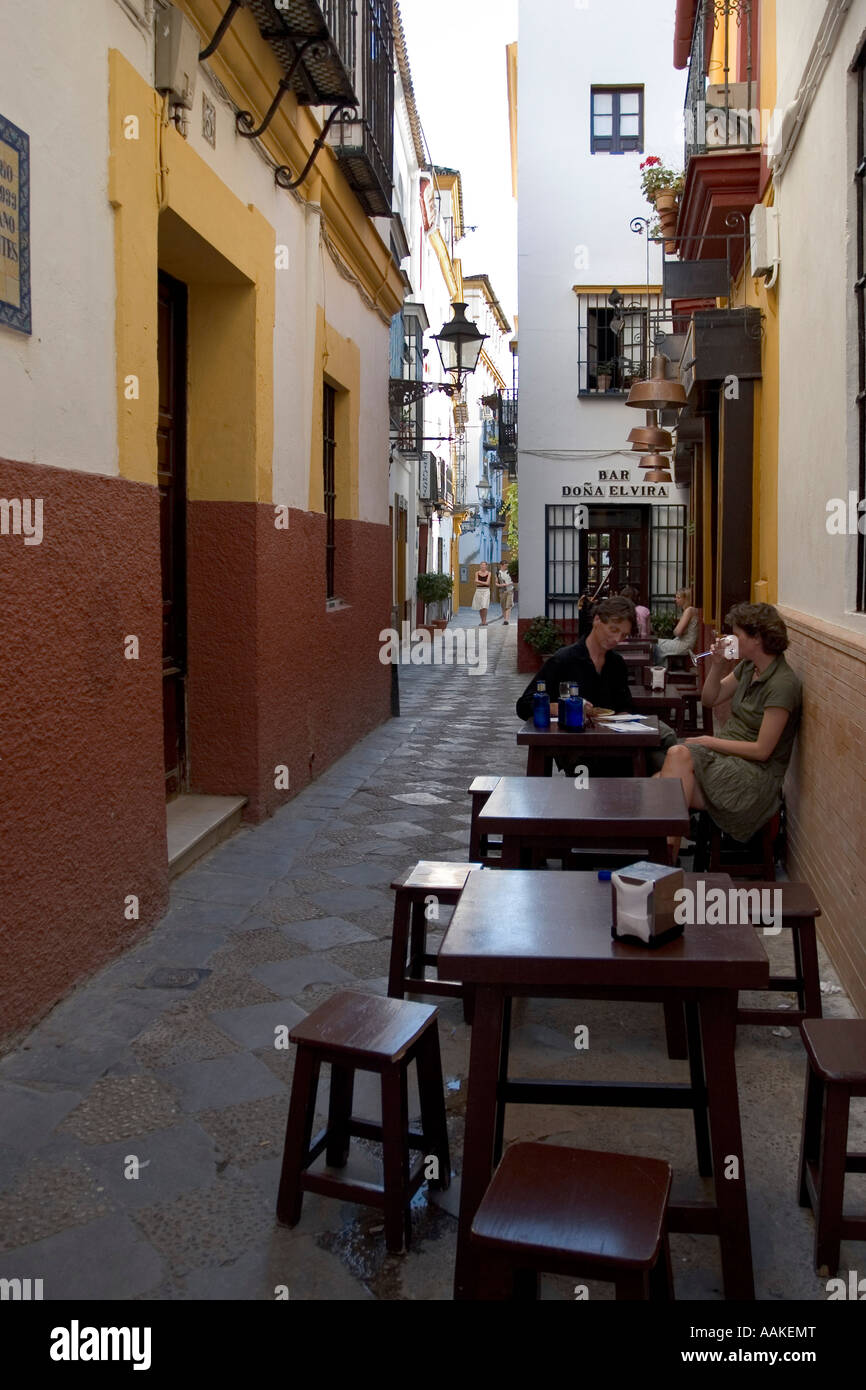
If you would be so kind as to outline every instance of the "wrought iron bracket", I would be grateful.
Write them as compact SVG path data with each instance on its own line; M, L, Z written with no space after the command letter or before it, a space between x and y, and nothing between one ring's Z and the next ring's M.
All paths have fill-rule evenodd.
M216 51L232 22L238 10L246 4L246 0L230 0L229 5L220 22L209 44L198 53L199 61L204 62Z
M250 111L242 110L236 114L236 132L244 138L255 139L262 135L269 127L286 93L290 90L298 68L309 51L324 42L320 36L314 36L304 41L299 47L290 68L280 81L273 100L260 125L255 129L251 129L255 118Z
M397 378L391 378L389 382L389 404L394 407L402 407L410 405L435 392L440 391L452 398L459 393L460 388L450 383L429 383L421 381L405 380Z
M329 131L338 117L347 109L356 109L358 101L349 102L345 101L337 104L330 113L320 134L315 141L308 159L302 171L296 178L292 179L292 172L290 167L286 165L277 166L274 175L276 184L281 188L289 191L297 188L304 182L311 170L320 151L325 145Z

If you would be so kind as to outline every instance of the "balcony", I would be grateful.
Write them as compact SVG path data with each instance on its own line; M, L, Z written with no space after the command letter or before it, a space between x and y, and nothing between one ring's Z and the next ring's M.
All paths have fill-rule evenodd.
M286 74L293 73L289 86L303 105L333 105L341 101L353 101L355 96L354 83L356 30L354 0L284 0L278 5L272 0L249 0L249 8L257 22L261 33L279 57Z
M730 256L730 272L736 277L744 262L744 240L734 234L744 224L733 214L740 214L746 221L760 197L761 169L761 123L757 74L757 4L750 0L698 0L695 9L684 116L685 128L685 185L680 202L677 249L682 260L703 260Z
M354 15L354 29L346 35L347 50L352 52L351 74L358 105L355 111L344 111L329 132L328 141L367 216L392 216L393 115L394 104L392 8L389 0L358 0L356 11L349 0L324 0L323 9L342 12L348 4Z

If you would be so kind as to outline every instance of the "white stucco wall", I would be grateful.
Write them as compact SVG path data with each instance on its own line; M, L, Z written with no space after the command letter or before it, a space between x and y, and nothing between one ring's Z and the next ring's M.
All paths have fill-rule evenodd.
M113 214L108 203L108 51L117 47L148 82L153 79L153 41L133 21L120 0L87 0L58 4L51 0L3 0L3 33L16 39L0 46L0 112L30 134L33 334L30 338L0 325L0 456L85 471L117 473ZM334 330L358 344L361 359L360 458L360 518L380 522L387 517L388 412L388 325L364 303L355 286L341 275L320 240L318 212L275 186L272 169L248 142L236 134L233 110L200 64L193 110L189 114L189 145L244 204L254 204L273 227L275 244L289 248L289 268L277 271L274 352L274 499L302 509L308 507L316 305L322 305ZM216 105L216 150L205 141L202 133L202 91ZM133 7L145 14L147 0L137 0Z
M630 229L631 218L652 214L641 193L639 163L652 153L674 167L682 167L685 76L671 70L674 6L669 0L617 0L615 23L610 4L579 7L571 0L521 0L519 51L519 226L520 410L519 443L521 602L524 616L544 611L544 505L563 500L562 488L597 481L599 469L630 468L628 485L642 485L641 470L624 458L580 458L578 450L602 455L611 450L631 450L625 439L632 426L645 423L642 413L624 407L621 398L578 399L578 305L574 285L645 285L647 281L647 240ZM615 155L590 153L591 86L644 85L644 152ZM657 496L632 499L644 505L656 502L685 504L689 497L670 484ZM651 248L650 283L661 283L660 248Z
M852 176L856 160L856 80L848 71L866 27L866 0L854 0L813 104L775 195L780 214L781 269L779 283L780 379L779 459L779 599L784 605L866 633L866 615L854 613L856 578L856 538L827 534L827 501L858 490L858 427L854 400L857 389L857 325L852 285L856 275L856 217ZM787 7L779 31L779 71L786 75L779 102L788 102L796 90L814 35L814 6L795 0L789 27Z

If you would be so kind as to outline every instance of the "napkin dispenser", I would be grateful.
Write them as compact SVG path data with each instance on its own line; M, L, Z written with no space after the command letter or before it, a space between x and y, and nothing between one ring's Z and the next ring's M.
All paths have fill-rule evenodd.
M650 668L651 674L651 689L664 691L667 675L667 668L664 666L653 666Z
M656 948L682 935L684 925L675 921L676 893L683 888L684 878L682 869L641 861L613 873L611 877L613 922L612 937L622 942Z

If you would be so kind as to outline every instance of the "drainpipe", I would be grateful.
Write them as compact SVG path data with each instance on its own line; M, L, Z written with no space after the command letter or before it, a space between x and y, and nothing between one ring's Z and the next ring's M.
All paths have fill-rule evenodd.
M822 76L832 54L845 17L853 0L829 0L804 70L795 99L784 110L779 130L774 137L768 155L775 182L779 182L788 163L819 86Z

